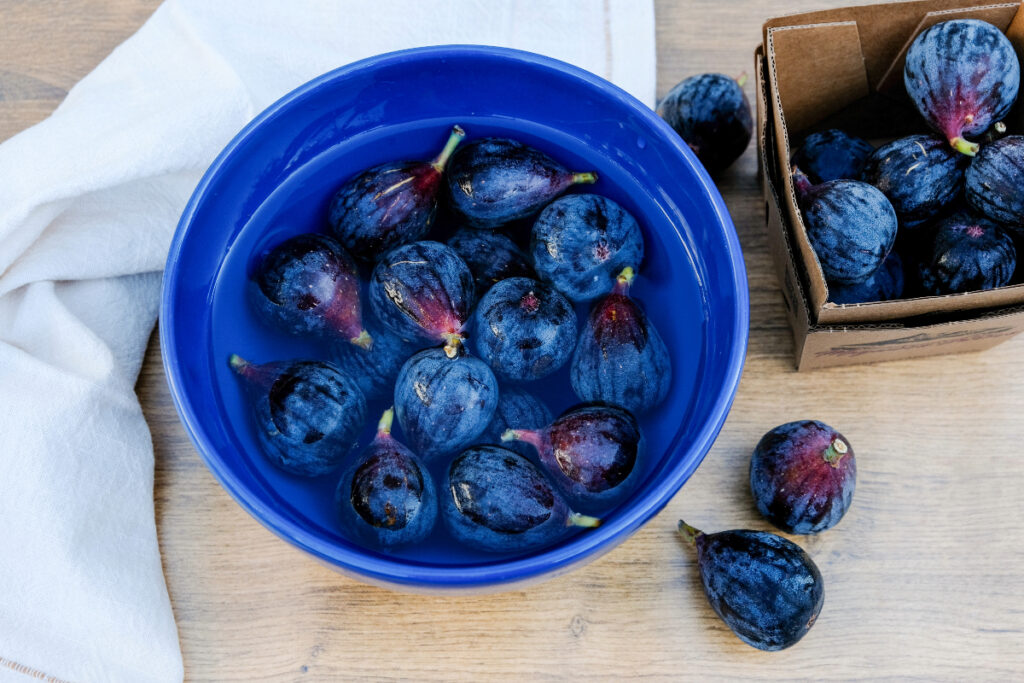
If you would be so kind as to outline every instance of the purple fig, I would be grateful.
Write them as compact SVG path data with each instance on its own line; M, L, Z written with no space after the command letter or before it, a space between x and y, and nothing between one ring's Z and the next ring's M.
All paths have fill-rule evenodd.
M856 483L856 464L853 450L848 441L836 430L819 421L798 421L781 425L766 433L754 450L750 465L750 485L759 511L771 522L784 531L797 534L811 534L820 532L837 524L850 507Z

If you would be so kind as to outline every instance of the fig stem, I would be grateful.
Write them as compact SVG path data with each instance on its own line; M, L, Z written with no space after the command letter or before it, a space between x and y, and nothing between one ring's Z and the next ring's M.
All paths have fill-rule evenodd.
M703 534L703 532L687 524L683 520L679 520L677 529L680 535L685 542L691 545L695 545L697 538Z
M459 354L459 350L463 340L462 336L457 333L448 333L443 335L445 340L444 351L447 357L453 359Z
M251 366L251 362L247 361L237 354L231 354L229 358L229 365L236 373L242 374L247 368Z
M501 442L518 441L530 444L537 449L539 454L542 450L543 440L541 434L534 430L525 430L507 429L501 436Z
M968 141L958 136L949 140L951 147L961 153L972 157L976 155L980 148L979 144Z
M739 87L743 87L747 83L748 79L748 75L744 70L735 79Z
M466 136L464 129L458 125L453 126L449 137L444 147L430 165L439 172L442 172L455 149Z
M588 528L595 528L601 525L601 520L598 518L581 514L576 512L570 512L567 519L567 526L572 526Z
M793 183L799 200L802 199L813 186L813 185L807 175L800 170L796 165L793 165L792 170L792 175Z
M383 436L390 435L392 427L394 415L394 408L392 406L384 411L378 423L377 432L377 436Z
M595 172L584 172L580 173L572 173L572 184L591 184L597 182L598 178L598 174Z
M1005 133L1007 129L1005 123L1001 121L994 123L994 128L995 132L1000 134Z
M833 467L838 468L840 460L849 452L849 447L843 439L836 437L823 454L825 461Z
M366 350L370 350L372 348L373 342L372 336L364 329L356 336L349 339L351 343Z
M617 288L621 290L621 293L625 293L626 289L630 286L636 277L636 273L633 267L627 266L620 272L616 278Z

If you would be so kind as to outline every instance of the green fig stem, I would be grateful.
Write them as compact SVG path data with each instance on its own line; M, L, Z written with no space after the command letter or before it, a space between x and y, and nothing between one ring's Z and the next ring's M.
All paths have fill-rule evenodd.
M378 423L377 430L377 435L380 436L390 435L392 427L394 415L394 410L393 406L384 411Z
M249 361L247 361L237 354L231 354L229 358L229 364L232 369L239 374L243 374L245 370L252 365Z
M445 340L444 351L447 357L453 359L459 354L463 341L462 335L458 333L448 333L443 336Z
M838 468L841 460L849 452L849 448L845 441L837 436L823 453L824 460L834 468Z
M748 81L748 75L745 71L741 72L739 76L735 78L736 83L742 88Z
M601 520L598 518L581 514L576 512L570 512L567 519L567 526L572 526L588 528L595 528L601 525Z
M447 163L455 149L466 136L464 129L460 125L455 125L452 129L451 133L444 147L431 164L439 173L443 171Z
M620 293L625 293L630 285L631 286L636 276L636 272L633 267L627 266L617 275L616 280L617 285L616 289L617 291L621 290Z
M997 121L993 126L996 133L1002 134L1006 132L1007 128L1005 123L1001 121Z
M979 144L965 140L965 139L958 136L949 140L951 147L961 153L972 157L976 155L980 148Z
M685 542L691 545L695 545L697 538L703 534L703 532L686 524L683 520L679 520L677 529L680 535Z
M584 172L580 173L572 173L572 184L589 184L596 183L598 179L598 174L595 172Z
M542 431L534 430L525 430L507 429L501 436L501 442L520 441L532 445L541 454L544 444L544 437Z
M372 337L364 328L356 337L352 337L349 341L353 344L366 350L371 350L373 343Z

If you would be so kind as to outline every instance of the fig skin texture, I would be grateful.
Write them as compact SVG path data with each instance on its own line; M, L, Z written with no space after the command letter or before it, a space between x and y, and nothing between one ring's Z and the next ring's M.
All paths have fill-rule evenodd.
M1024 136L1008 136L981 148L981 152L973 159L965 174L966 183L965 192L967 201L972 208L989 219L1000 223L1020 236L1024 236L1024 153Z
M920 284L925 293L931 295L942 295L997 288L1009 284L1016 268L1016 249L1012 239L1000 226L984 218L966 213L958 213L942 222L936 227L929 245L925 247L918 268Z
M839 522L851 505L856 483L856 463L853 450L848 441L836 430L820 421L806 420L782 424L765 434L753 451L749 473L751 488L758 511L774 525L786 532L797 534L813 534L831 528Z
M792 156L790 165L796 165L804 171L812 182L816 184L832 180L847 179L860 180L866 162L875 149L869 142L838 129L831 129L808 135L799 149Z
M900 298L903 294L905 285L904 266L900 255L893 250L879 268L863 282L844 285L829 283L829 301L838 304L849 304L888 301Z

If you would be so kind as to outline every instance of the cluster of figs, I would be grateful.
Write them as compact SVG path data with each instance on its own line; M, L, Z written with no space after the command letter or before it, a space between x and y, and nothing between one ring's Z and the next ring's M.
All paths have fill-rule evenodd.
M519 552L543 547L564 537L574 527L590 527L634 489L643 467L645 440L636 416L656 407L667 395L672 371L665 343L629 289L643 260L644 242L640 226L626 209L605 196L568 189L598 182L594 172L572 172L540 150L509 138L483 137L464 142L465 130L455 125L440 153L432 161L387 163L366 170L343 182L330 202L323 232L296 235L253 257L249 287L251 305L265 321L284 333L325 339L331 359L251 360L233 354L229 363L247 386L261 449L275 465L295 475L316 477L342 470L333 501L342 532L353 541L384 551L426 540L439 516L452 537L472 548L492 552ZM555 418L533 384L567 366L570 385L580 402ZM356 443L367 422L370 401L382 405L375 437L359 451Z
M922 296L938 296L1003 287L1013 281L1017 260L1015 240L1024 236L1024 136L1010 134L1004 120L1016 100L1020 83L1020 65L1012 44L994 25L980 20L960 19L936 24L919 34L908 50L904 71L906 92L932 131L896 139L876 149L868 141L835 129L809 135L792 158L795 190L807 233L829 287L829 300L840 305Z

